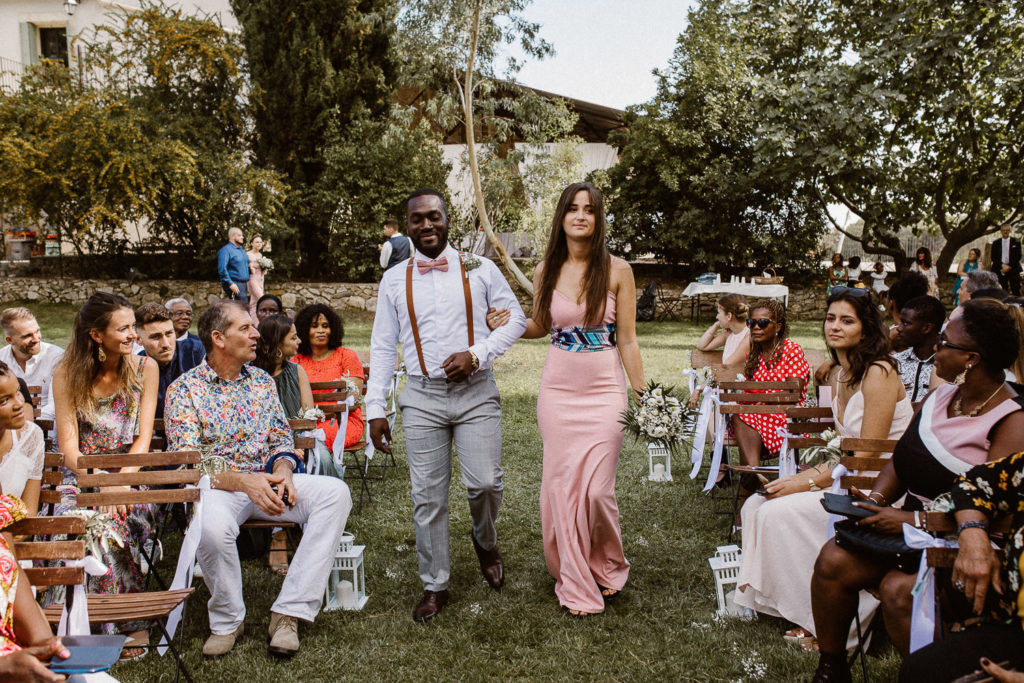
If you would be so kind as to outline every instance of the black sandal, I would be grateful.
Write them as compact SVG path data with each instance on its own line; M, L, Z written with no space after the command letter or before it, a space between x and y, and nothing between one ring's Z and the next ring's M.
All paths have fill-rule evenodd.
M622 594L622 590L613 589L606 587L602 586L598 584L599 589L605 602L612 601L616 599Z

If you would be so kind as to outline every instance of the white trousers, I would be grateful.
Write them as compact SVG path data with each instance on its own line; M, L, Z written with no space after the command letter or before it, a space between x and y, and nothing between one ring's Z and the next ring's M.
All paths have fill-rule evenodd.
M294 481L298 502L279 516L268 515L252 502L245 493L213 490L204 493L203 530L197 554L206 584L211 594L208 604L211 633L224 635L234 632L243 621L246 613L243 594L240 562L235 544L240 525L249 519L269 520L305 524L304 532L280 592L270 610L311 622L320 610L333 560L352 507L351 495L346 484L334 477L294 474Z

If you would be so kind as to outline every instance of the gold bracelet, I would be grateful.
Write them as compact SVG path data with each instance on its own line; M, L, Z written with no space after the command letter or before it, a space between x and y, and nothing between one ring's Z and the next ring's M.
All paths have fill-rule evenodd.
M866 497L870 500L880 506L885 506L885 499L884 495L879 492L873 491ZM878 495L880 499L879 501L875 501L871 496Z

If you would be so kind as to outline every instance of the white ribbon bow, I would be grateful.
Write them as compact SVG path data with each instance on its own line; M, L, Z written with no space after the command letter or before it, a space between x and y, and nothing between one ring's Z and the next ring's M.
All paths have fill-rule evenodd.
M708 492L714 487L720 467L722 459L724 447L725 427L725 416L719 411L717 415L713 452L707 480L702 492ZM716 395L713 400L717 405L721 405Z
M958 542L935 537L904 522L903 527L904 540L911 548L923 550L914 587L912 591L913 600L910 633L910 652L912 653L933 642L937 617L935 601L935 573L927 563L927 548L958 548Z
M796 436L790 434L784 425L783 427L777 427L777 434L783 439L779 451L779 478L794 475L797 471L795 455L794 451L788 447L788 439Z
M211 489L209 475L203 475L199 481L197 487L188 486L187 488L198 488L200 492L200 498L194 505L192 519L185 534L179 553L175 574L169 590L178 590L190 587L192 583L197 550L201 539L203 522L203 494ZM167 633L173 639L177 627L182 617L184 605L184 600L170 613L166 626ZM158 652L161 656L165 654L168 648L167 636L161 638L158 648Z
M340 470L344 465L344 459L345 437L347 429L348 416L355 402L354 396L348 396L344 402L346 407L344 412L339 415L338 432L334 440L332 452L334 463Z
M297 436L301 438L313 438L316 442L310 451L309 460L309 465L307 468L308 473L312 475L319 475L320 465L320 451L327 453L325 431L321 428L299 432Z
M710 387L704 387L693 437L693 442L691 454L691 462L693 466L690 475L690 479L695 479L702 465L708 425L713 409L717 402L718 389Z
M67 597L65 600L58 628L58 635L89 635L91 631L88 613L87 595L85 582L73 586L72 607L69 614ZM68 560L65 566L74 567L82 567L88 576L103 576L109 571L108 567L95 557L87 554L82 560Z

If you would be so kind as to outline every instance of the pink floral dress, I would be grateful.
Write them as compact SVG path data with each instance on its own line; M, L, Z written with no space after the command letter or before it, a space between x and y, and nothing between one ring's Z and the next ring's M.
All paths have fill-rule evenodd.
M5 538L0 535L0 656L4 656L22 649L22 645L17 642L14 626L14 606L20 569L12 550ZM26 516L26 508L20 499L10 495L0 495L0 531Z

